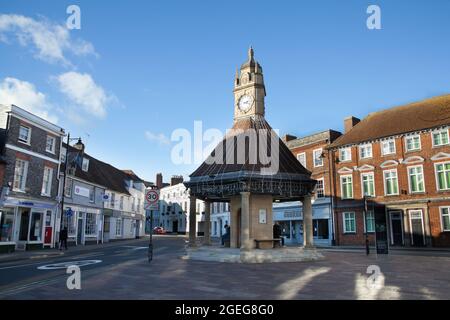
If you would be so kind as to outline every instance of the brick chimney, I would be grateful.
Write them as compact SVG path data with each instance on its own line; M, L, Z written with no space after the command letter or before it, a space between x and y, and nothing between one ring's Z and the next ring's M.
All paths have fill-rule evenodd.
M293 135L287 134L282 137L282 141L286 143L287 142L292 140L297 139L297 137Z
M172 186L183 182L183 176L179 175L175 175L171 177L171 181L170 184Z
M344 133L346 133L350 131L354 126L360 122L360 119L357 118L353 116L349 116L344 119Z
M162 173L157 173L156 176L156 186L159 190L160 189L163 187L163 178Z

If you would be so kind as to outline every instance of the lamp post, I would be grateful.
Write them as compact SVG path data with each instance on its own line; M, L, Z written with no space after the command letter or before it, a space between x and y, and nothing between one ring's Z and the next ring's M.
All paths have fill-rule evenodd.
M70 141L76 140L80 143L82 143L80 137L76 138L70 138L70 133L68 133L66 143L66 148L64 165L63 178L62 191L60 212L61 210L60 219L60 223L59 236L63 227L64 203L65 193L65 188L67 172L68 156L68 150L70 145Z

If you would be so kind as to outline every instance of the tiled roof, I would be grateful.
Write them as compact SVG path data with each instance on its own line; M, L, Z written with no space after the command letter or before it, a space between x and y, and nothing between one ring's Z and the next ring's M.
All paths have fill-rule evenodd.
M131 180L132 179L134 181L144 182L144 180L140 178L131 170L127 169L128 170L122 170L125 174L129 176Z
M245 147L246 160L244 164L237 163L237 152L243 150L238 150L237 143L237 138L241 135L245 135L246 130L251 129L260 130L262 129L271 130L270 126L263 117L250 117L236 121L229 133L215 149L210 157L222 151L223 159L233 150L227 150L227 145L233 145L234 153L234 163L227 163L224 160L222 164L210 161L206 161L196 170L189 177L213 176L219 174L236 173L241 173L250 174L256 176L260 174L262 168L269 167L271 164L264 164L269 161L261 161L259 156L256 164L250 163L249 158L248 142ZM309 176L310 172L303 167L280 138L276 136L278 140L279 150L279 173L286 174L304 174ZM268 139L267 150L259 153L259 143L257 153L270 156L270 139ZM240 134L238 130L243 130Z
M439 127L450 124L450 95L439 96L413 103L376 112L370 114L360 122L354 126L351 130L337 139L330 147L331 148L371 141L381 138L393 136L400 134L412 132Z
M83 171L80 163L75 170L75 177L104 187L113 191L129 195L130 194L127 189L125 181L129 179L129 177L125 172L95 158L86 153L85 152L83 157L89 159L89 166L87 172ZM68 152L69 152L68 161L69 164L74 162L79 151L71 146L70 145ZM67 146L64 142L64 147L68 147ZM64 166L62 166L62 170L64 170Z

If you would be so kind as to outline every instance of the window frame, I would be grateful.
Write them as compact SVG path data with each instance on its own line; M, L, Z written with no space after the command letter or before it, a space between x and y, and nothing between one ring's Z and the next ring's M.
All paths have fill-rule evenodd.
M16 158L15 162L14 171L13 186L12 190L15 192L20 192L25 193L26 191L26 185L27 177L29 166L29 161L17 158ZM23 163L23 167L22 180L21 185L17 188L15 187L16 183L16 177L17 163L18 161Z
M51 154L55 154L56 152L56 138L54 136L48 135L47 134L46 141L46 147L45 151L51 153ZM48 142L50 138L52 141L52 148L50 151L48 148Z
M316 191L316 199L320 198L324 198L326 197L325 194L325 184L324 180L325 180L323 176L322 178L319 178L315 180L323 182L322 183L322 189L321 187L322 192L322 196L319 196L319 192L317 191L320 189L316 188ZM317 184L316 184L316 187L319 185Z
M353 181L353 176L352 174L348 174L346 175L341 175L340 178L341 196L342 199L354 199ZM351 179L351 197L344 197L344 194L343 189L344 191L343 184L343 179L350 177Z
M363 212L364 224L364 233L375 233L375 214L373 210L368 210L367 212ZM373 231L367 231L366 218L366 213L370 213L372 216L371 220L373 220ZM368 219L367 221L369 221Z
M302 164L302 166L306 168L307 159L306 156L306 152L300 152L302 153L298 153L296 156L297 160ZM300 162L300 158L299 160L300 156L304 156L304 164L301 160Z
M441 231L444 232L450 232L450 206L441 206L443 207L439 207L440 218L441 226ZM443 210L446 209L447 211L448 212L444 215L447 216L448 216L449 222L448 229L445 228L444 221L444 217Z
M347 162L352 161L352 156L351 147L344 147L346 148L341 148L338 150L339 154L339 161L342 162ZM340 151L345 151L345 154L348 154L349 157L345 159L342 158L342 152Z
M85 236L90 236L88 237L96 236L97 234L97 213L87 212L85 214L85 225L84 232ZM90 219L90 218L92 218L91 222ZM90 233L87 232L89 231Z
M367 143L358 146L359 154L360 159L369 159L373 158L373 147L371 143ZM362 149L369 147L370 147L370 156L363 157L362 154Z
M343 221L342 226L343 224L343 233L346 234L357 234L356 215L354 211L344 211L346 212L342 212L342 217ZM353 218L352 217L354 227L354 231L350 231L346 230L346 220L347 222L346 214L351 214Z
M375 179L375 175L373 171L369 172L362 172L361 175L361 195L362 197L366 196L371 197L376 197L376 188ZM373 193L372 195L366 195L364 192L364 182L363 178L366 176L370 176L372 177Z
M450 161L445 161L447 162L442 162L436 163L434 164L435 170L436 188L437 191L446 191L450 190L450 181L448 181L447 182L445 173L446 171L445 166L449 164L450 164ZM440 189L439 186L439 179L437 167L439 165L443 165L444 173L444 177L446 185L446 188L444 189Z
M50 197L51 197L52 186L53 174L54 169L50 167L46 166L44 166L43 177L41 189L41 196ZM48 176L47 185L45 185L45 180L46 172L49 172ZM48 192L47 189L46 191L48 185Z
M384 191L384 195L387 196L396 196L400 194L399 182L397 169L386 169L388 170L383 170L383 175ZM390 173L395 171L396 175L397 193L388 194L387 191L387 186L386 173Z
M323 167L324 163L323 158L321 157L323 153L323 148L313 149L313 166L314 168L319 167ZM317 152L320 151L319 157L317 159L316 156L316 152ZM316 164L316 160L319 160L320 162L320 164Z
M82 165L82 171L87 172L89 171L89 159L84 157L83 156Z
M441 129L433 131L432 131L431 135L432 143L432 148L439 147L445 146L450 144L450 140L449 129L447 128L443 129ZM442 139L442 133L445 132L447 136L447 143L443 144L444 143L439 144L435 144L434 137L435 134L440 134L441 136L441 141Z
M391 138L381 141L381 154L382 156L395 155L396 153L396 143L395 138ZM394 147L393 150L393 152L385 153L384 146L384 145L389 143L392 142Z
M415 134L413 135L409 135L405 137L405 151L408 152L413 152L420 151L421 149L421 138L420 134ZM411 139L415 139L413 138L418 138L418 144L419 144L418 148L410 149L408 147L408 140Z
M408 190L410 194L415 194L426 193L425 178L424 172L423 165L414 165L412 166L407 166L407 170L408 184ZM414 169L417 168L421 168L423 190L417 191L413 191L412 189L411 176L410 169ZM417 172L415 175L417 176ZM419 183L416 184L419 185Z
M21 123L19 127L18 142L23 143L29 145L31 144L31 136L32 128L29 126L22 124ZM24 128L28 129L28 133L27 140L25 140L21 139L21 129Z

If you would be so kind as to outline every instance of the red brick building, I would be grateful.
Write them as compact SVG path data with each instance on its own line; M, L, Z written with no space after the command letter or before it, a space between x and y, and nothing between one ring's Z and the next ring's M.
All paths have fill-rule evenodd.
M333 175L334 215L337 245L363 245L365 241L365 229L368 229L371 242L373 243L376 219L377 231L385 232L389 246L450 246L450 140L449 136L450 118L450 94L373 113L362 120L353 117L345 118L345 133L330 145L329 150ZM364 217L364 195L368 200L368 216Z
M291 151L302 165L311 172L311 177L317 181L313 203L313 235L315 243L319 245L329 245L335 243L335 236L332 209L332 175L329 154L327 149L342 133L332 130L327 130L310 135L298 138L291 135L284 136L283 140ZM282 206L274 205L274 220L279 222L285 229L292 232L286 232L288 242L295 243L295 239L302 244L302 231L301 224L302 218L301 214L297 215L295 213L297 209L295 206ZM296 232L298 235L294 236Z

